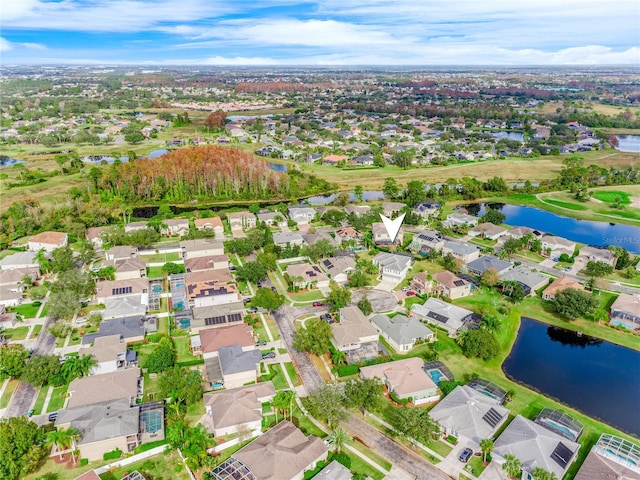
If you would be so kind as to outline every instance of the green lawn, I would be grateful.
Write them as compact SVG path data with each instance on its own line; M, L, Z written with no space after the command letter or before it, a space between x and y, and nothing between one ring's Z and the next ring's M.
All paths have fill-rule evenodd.
M545 202L549 204L568 209L572 210L581 211L586 211L587 207L583 205L572 203L566 202L559 200L549 199L545 199Z
M152 478L155 480L187 480L190 478L183 463L175 451L168 454L161 454L129 465L111 470L99 476L103 480L118 480L122 478L124 474L137 470L147 478Z
M437 453L443 457L445 457L450 453L453 448L452 446L443 442L439 440L431 442L427 447Z
M288 295L294 302L306 304L310 302L316 301L320 301L324 300L324 296L320 290L314 289L315 290L310 290L302 292L297 293L289 292Z
M158 278L163 277L162 266L157 266L155 267L148 267L146 268L147 272L147 277L150 278Z
M35 318L40 307L42 303L38 302L36 304L32 303L26 303L15 307L11 307L11 311L16 313L20 315L26 319Z
M147 263L161 263L174 262L182 260L178 252L172 252L164 254L162 253L151 255L142 255L140 258L144 260Z
M362 459L358 456L351 452L345 451L346 455L351 459L351 463L350 472L370 477L375 480L384 480L385 474L381 472Z
M269 375L265 375L261 377L261 381L266 381L271 380L274 386L275 390L285 390L290 388L279 364L269 364L268 367L270 371Z
M5 390L0 398L0 408L6 408L8 405L10 400L13 393L17 387L19 380L15 379L11 379L8 383Z
M255 325L254 328L254 332L258 339L259 340L264 341L268 341L270 340L267 333L262 321L258 321Z
M629 193L620 191L612 190L594 190L592 196L598 200L607 203L615 204L617 199L620 199L620 204L625 205L629 205L631 202Z
M417 304L424 304L425 300L421 298L414 295L415 296L406 297L404 301L404 304L405 308L410 309L412 305Z
M4 330L3 333L7 341L16 341L25 339L29 330L29 326L20 326L22 327L17 327Z
M465 467L465 471L468 472L477 478L482 474L486 467L482 465L482 457L472 456L468 463Z
M63 386L54 388L49 404L45 413L49 413L58 411L63 408L65 402L68 386L67 384Z
M366 456L377 464L381 467L388 471L392 469L392 463L386 460L373 451L365 445L356 439L349 439L346 443Z
M36 325L35 325L30 336L30 338L33 338L38 337L43 327L43 325L42 324L38 324Z
M39 415L41 414L49 387L48 386L44 386L40 388L40 389L37 396L36 401L33 408L34 412L34 415Z
M188 335L183 337L174 337L173 340L176 347L177 357L177 363L185 362L200 361L204 362L201 356L196 356L191 354L189 346L189 339Z
M279 330L275 321L271 315L264 315L265 320L274 340L278 340L282 338L281 337Z
M285 367L288 374L292 382L294 387L296 387L302 385L301 379L298 375L293 363L289 362L285 362Z

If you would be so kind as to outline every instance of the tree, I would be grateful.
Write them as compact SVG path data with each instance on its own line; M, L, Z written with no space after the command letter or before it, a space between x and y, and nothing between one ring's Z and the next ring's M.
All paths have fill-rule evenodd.
M385 178L382 190L386 198L393 199L397 197L399 193L399 187L394 177Z
M100 268L98 271L94 272L94 276L99 280L107 280L114 281L116 276L116 271L114 266L110 265L105 267Z
M439 432L439 426L430 417L428 411L408 407L395 409L391 422L393 426L405 436L416 441L427 443L427 444L437 436Z
M356 185L354 188L354 194L358 201L361 202L363 201L364 190L362 186L363 185Z
M346 406L362 410L370 410L379 405L383 388L383 384L379 379L375 378L361 378L347 381L344 387L344 391L346 399Z
M349 434L343 429L338 427L338 428L333 429L328 438L328 444L334 449L335 453L340 454L345 445L350 438Z
M161 373L158 377L158 387L161 398L171 398L173 402L187 405L191 405L202 398L202 378L199 370L189 370L183 367L174 366Z
M62 457L62 452L71 447L74 465L75 463L75 441L80 439L80 431L72 427L49 431L46 436L45 445L49 447L56 446L60 460Z
M590 276L598 277L602 277L613 273L613 267L605 262L601 261L588 261L586 268L586 274Z
M557 477L555 473L547 471L540 467L536 467L532 470L531 474L531 478L534 480L557 480Z
M311 415L326 422L331 429L337 427L341 421L345 420L348 416L345 406L345 397L341 386L334 384L326 384L314 390L308 397L308 410Z
M498 210L490 209L492 208L486 207L485 214L481 217L481 221L485 223L492 223L496 225L502 224L506 218L506 216Z
M512 454L505 454L504 457L505 462L502 466L502 468L511 478L518 479L522 476L522 462Z
M75 263L73 257L73 252L72 248L68 245L54 249L51 253L51 272L57 273L70 270L75 267Z
M366 273L362 270L356 270L350 273L348 282L350 287L355 288L367 286L370 285L369 278Z
M293 336L293 345L296 350L301 351L306 351L318 355L322 355L329 351L331 346L332 332L330 325L322 321L318 318L311 318L305 322L305 326L300 325L296 326Z
M0 419L0 478L12 480L17 480L38 469L46 457L47 453L45 446L45 434L43 429L25 417L25 416Z
M261 264L267 271L275 271L277 267L276 263L279 257L273 252L269 252L265 251L257 253L257 262Z
M185 267L183 264L179 264L171 262L167 262L161 267L161 271L162 271L164 275L169 275L185 273Z
M457 272L459 267L456 258L449 252L443 256L442 259L442 263L446 270L456 273Z
M525 296L524 288L522 284L516 281L504 281L499 284L502 289L502 293L510 298L513 303L517 303L523 300Z
M176 352L175 347L171 339L166 337L161 338L159 343L149 355L143 367L147 368L149 373L158 373L174 366L176 359Z
M492 267L487 269L482 273L481 278L481 284L488 287L492 287L498 284L500 280L499 275L497 269Z
M268 288L259 288L254 296L252 300L252 305L263 308L270 311L276 310L284 304L285 300L285 296Z
M155 216L149 219L146 226L149 228L153 229L155 232L160 233L164 230L168 228L168 226L164 220L162 216L158 215Z
M332 281L330 283L330 292L327 297L327 301L331 304L330 311L335 312L344 307L351 301L351 292L348 288L344 287L340 287L336 282Z
M630 266L633 260L629 253L626 249L622 247L618 247L616 250L616 259L615 270L623 270Z
M491 453L493 451L494 447L494 442L489 438L481 439L480 446L483 456L483 461L486 462L487 455Z
M48 307L48 316L57 319L71 319L80 306L79 303L80 297L76 292L69 290L59 292L55 292L51 294L47 303Z
M458 335L458 342L462 348L463 354L468 357L476 357L488 360L498 355L500 351L499 345L493 333L485 329L477 329L473 330L467 330Z
M364 315L368 316L369 315L373 312L373 309L371 304L369 300L366 296L363 296L363 297L357 304L358 307Z
M522 250L523 246L521 239L512 238L508 238L503 244L503 248L510 257L515 254Z
M61 368L61 372L66 382L70 382L74 379L88 376L92 369L97 366L97 360L91 355L83 355L80 356L68 358L63 364Z
M209 114L205 121L205 126L211 130L215 130L225 126L227 117L226 113L222 110L218 110Z
M551 301L554 311L558 314L570 320L573 320L579 317L584 317L594 313L599 304L598 300L592 295L582 290L571 288L567 288L556 293L555 297Z
M14 344L15 345L10 345L0 348L0 378L13 377L17 378L21 376L24 370L29 353L22 345Z
M38 264L40 269L43 273L47 273L51 271L51 262L49 259L45 250L41 248L36 254L34 258Z
M311 245L308 245L302 248L300 253L304 256L308 256L315 264L320 258L331 256L337 250L331 243L328 239L323 238Z
M350 194L347 192L340 192L335 199L333 203L338 206L342 206L343 207L347 205L349 203L350 199Z
M26 382L31 383L33 386L38 387L51 384L55 385L63 383L61 376L60 377L61 369L60 358L56 355L33 355L28 361L22 374L21 379Z
M250 261L252 262L247 262L243 265L237 268L236 273L236 278L240 280L248 281L254 283L264 280L267 276L267 271L265 267L259 262L255 261Z
M125 134L124 139L127 143L133 144L137 144L145 140L146 137L140 132L138 131L134 131Z
M78 241L79 249L77 256L82 263L86 265L90 264L96 257L96 253L92 243L88 241L84 240L79 242Z
M208 455L207 451L209 444L211 441L211 436L202 424L199 424L194 427L188 428L184 436L184 441L181 447L181 452L186 457L185 461L189 468L195 471L199 470L203 466L205 459Z
M294 390L284 390L276 393L272 401L272 405L276 410L276 417L278 412L284 413L287 412L292 413L293 405L294 400L296 395Z
M501 320L497 315L493 315L489 314L490 315L483 315L480 324L480 328L484 328L493 333L497 332L500 328L501 324Z

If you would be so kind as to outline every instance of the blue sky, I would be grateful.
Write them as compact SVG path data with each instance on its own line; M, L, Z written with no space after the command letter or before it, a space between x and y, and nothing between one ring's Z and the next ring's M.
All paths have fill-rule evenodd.
M2 65L54 63L63 64L236 65L494 65L640 64L640 2L633 0L325 0L302 2L279 0L1 0L0 5L0 52Z

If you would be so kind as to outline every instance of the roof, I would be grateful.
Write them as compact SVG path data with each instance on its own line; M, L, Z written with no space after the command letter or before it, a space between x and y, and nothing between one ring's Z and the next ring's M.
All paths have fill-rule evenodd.
M386 269L394 271L401 272L408 268L412 262L412 257L409 255L396 254L390 253L382 252L373 257L373 263L381 266Z
M110 281L104 281L96 283L96 297L107 297L121 295L132 295L144 293L149 290L149 282L148 278L134 278L130 279Z
M141 375L140 368L132 368L114 372L84 377L73 380L69 385L69 389L70 397L68 401L67 408L73 408L88 405L93 405L102 402L123 399L131 401L137 397L138 389L138 380Z
M121 340L121 336L118 334L105 336L95 338L93 346L80 351L81 355L92 355L97 362L116 360L119 354L125 354L127 349L126 347L126 343Z
M466 385L457 387L437 404L430 412L431 418L443 426L477 443L483 439L491 437L508 416L509 410L502 406L493 399Z
M129 246L114 246L106 251L105 254L109 257L113 257L117 259L124 258L130 258L138 255L138 251L135 247Z
M443 250L447 250L462 256L468 255L477 251L481 249L478 246L463 242L451 241L445 241L443 246Z
M331 325L334 339L338 345L356 344L361 342L361 337L377 336L377 332L358 307L354 306L340 308L340 322Z
M234 345L226 346L219 348L218 355L223 375L229 375L237 373L252 371L256 371L256 365L261 362L262 358L261 352L258 350L243 351L240 345L236 344Z
M608 262L612 261L615 257L615 253L607 249L588 246L582 247L579 252L579 256L583 256L592 257Z
M219 283L225 283L234 281L234 279L231 275L228 269L222 268L224 269L215 269L201 270L193 272L190 272L185 275L185 283L194 283L208 281L215 281ZM208 257L200 257L203 258L210 258Z
M439 323L444 325L448 328L456 330L460 329L464 324L463 320L470 315L474 315L472 311L459 307L447 302L431 297L423 305L417 304L412 305L411 312L422 317L427 317Z
M143 302L142 295L138 294L139 295L130 295L118 297L111 297L106 300L106 307L103 314L103 318L109 317L113 318L145 315L147 306Z
M518 265L499 276L502 281L515 281L534 289L538 288L549 281L550 277L539 272L534 271L523 265Z
M140 258L125 258L125 259L106 261L103 263L103 267L111 266L114 267L116 272L121 272L138 271L146 269L146 262Z
M335 460L333 460L324 468L316 475L314 476L314 480L352 480L352 475L349 469Z
M490 268L495 268L499 273L511 267L512 265L511 263L504 261L494 256L482 256L466 264L468 269L477 272L481 274L485 271Z
M213 297L221 295L235 294L238 299L238 290L235 284L220 283L214 280L207 281L189 282L186 284L187 296L190 299L209 297Z
M253 335L253 329L243 322L235 324L217 328L201 330L199 333L203 353L207 353L217 351L222 347L233 345L239 345L243 347L253 346L255 342Z
M69 424L80 432L81 437L78 444L82 445L130 435L137 435L139 431L139 406L131 406L128 399L124 398L112 401L106 401L95 404L63 409L59 413L55 422L56 426Z
M514 455L522 461L523 470L531 473L534 468L539 467L549 472L555 473L558 478L562 478L580 446L579 444L563 437L521 416L517 415L497 439L495 443L494 453L503 457L508 454Z
M621 311L632 314L635 316L640 316L640 294L633 294L633 295L621 293L611 306L611 311L616 310Z
M308 263L303 263L299 264L290 264L286 266L286 271L290 277L302 277L304 282L317 282L330 280L329 279L326 274L316 265L312 265Z
M243 320L245 309L243 302L239 301L224 304L199 307L193 307L191 310L193 318L192 325L193 327L195 322L203 322L207 318L211 318L219 316L227 316L240 315L238 321Z
M204 270L213 269L216 263L224 262L228 264L229 260L229 257L225 255L208 255L210 256L205 256L185 259L184 262L185 268L188 272L195 271L200 271Z
M561 248L568 248L572 249L575 248L576 243L572 241L566 239L562 237L550 235L544 235L541 240L542 243L545 243L550 245L554 245Z
M37 265L35 258L38 252L28 251L14 253L5 257L0 260L0 269L9 269L16 265Z
M333 277L339 274L347 272L356 269L356 263L354 259L350 256L341 256L337 257L332 257L321 260L321 264L324 269Z
M189 223L188 219L179 218L176 218L172 219L168 219L164 220L164 222L167 226L168 227L184 227L184 226L188 227Z
M401 396L408 396L415 392L432 389L437 389L437 385L433 381L428 373L423 370L424 361L416 356L408 359L399 360L387 363L361 367L360 372L364 378L379 378L385 381L394 392Z
M312 436L306 437L301 431L290 422L286 420L279 423L267 432L233 454L233 457L240 461L253 472L257 480L290 480L299 476L305 468L327 453L327 447L320 438Z
M82 344L85 345L92 343L98 338L108 336L117 335L126 340L134 337L144 336L145 332L144 323L146 317L139 315L135 315L130 317L123 317L104 320L100 323L98 333L86 334L82 337Z
M273 242L277 245L281 245L291 243L304 243L304 239L301 233L297 232L274 232L273 235Z
M62 232L45 231L31 237L29 242L34 242L48 244L57 245L66 242L68 237L66 233Z
M214 428L218 429L247 423L261 420L262 416L262 406L261 399L272 396L276 393L273 384L269 381L218 392L204 394L203 399L205 406L211 407L211 413L213 420Z
M602 434L596 444L592 449L575 477L575 480L636 480L640 479L640 446L628 440L609 434Z
M448 271L436 272L438 273L433 274L432 278L439 283L449 288L455 288L465 286L471 283L459 277L453 273Z
M214 249L223 249L223 240L203 239L196 239L194 240L183 240L179 242L180 247L188 252L192 252L209 250Z
M567 277L559 277L552 282L543 292L543 296L546 295L554 295L558 292L570 288L572 288L580 290L584 290L584 287L579 283Z
M397 315L391 318L383 314L378 314L371 318L371 323L379 329L382 333L390 338L398 345L403 345L412 344L418 339L433 336L434 333L419 320L415 318L410 318L403 315Z
M74 480L101 480L97 473L93 470L89 470L89 471L75 478Z
M211 217L207 218L194 219L194 224L196 228L209 228L209 227L213 229L218 227L223 228L223 225L220 217Z
M507 229L503 227L496 225L492 223L487 222L485 223L481 223L470 229L470 232L482 233L488 236L493 236L507 231Z

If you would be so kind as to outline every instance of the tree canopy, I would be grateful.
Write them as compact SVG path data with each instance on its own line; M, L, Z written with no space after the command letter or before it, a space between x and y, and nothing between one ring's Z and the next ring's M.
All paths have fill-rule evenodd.
M47 452L45 446L45 434L42 428L23 416L0 419L0 478L11 480L17 480L24 477L38 468L46 458Z
M322 355L329 351L331 345L332 331L330 325L322 321L318 318L313 318L306 321L304 326L298 325L294 331L293 340L293 346L299 351L307 351L318 355Z
M599 302L593 295L582 290L571 288L567 288L556 293L555 297L551 301L554 311L558 314L570 320L573 320L579 317L584 317L593 313L598 306Z
M252 305L263 308L267 310L272 311L277 309L284 304L285 298L282 294L273 291L269 288L259 288L256 293L252 299Z

